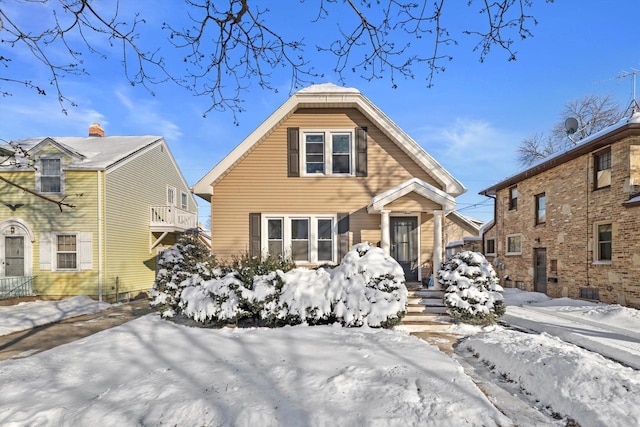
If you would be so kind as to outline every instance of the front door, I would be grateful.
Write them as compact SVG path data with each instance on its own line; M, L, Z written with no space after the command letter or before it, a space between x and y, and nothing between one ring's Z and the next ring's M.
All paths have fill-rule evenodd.
M24 276L24 236L5 236L5 277Z
M536 292L547 293L547 269L546 248L536 248L534 255L534 291Z
M418 269L419 265L418 258L418 247L417 218L413 217L391 217L390 222L391 256L403 267L406 282L414 282L418 280Z

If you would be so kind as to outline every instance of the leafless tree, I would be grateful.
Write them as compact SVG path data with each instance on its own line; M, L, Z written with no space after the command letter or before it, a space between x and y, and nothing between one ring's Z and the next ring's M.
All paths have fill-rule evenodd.
M552 128L549 135L539 134L524 139L520 144L517 150L519 163L524 166L529 166L538 161L547 157L552 154L571 147L583 139L620 120L625 111L608 96L587 95L582 98L573 100L565 104L558 121ZM576 119L578 124L577 130L572 134L568 133L565 126L565 121L571 117Z
M149 49L145 49L145 8L150 7L148 2L134 2L75 0L0 0L0 94L7 96L13 93L12 85L22 85L41 94L55 93L63 110L76 103L65 94L63 77L87 74L85 58L89 55L97 55L107 60L110 56L102 46L106 42L119 53L126 79L133 85L142 85L152 92L155 84L170 81L198 95L209 97L210 103L205 113L217 110L241 111L242 93L253 83L275 91L271 78L275 68L282 67L290 71L292 90L321 78L328 72L335 72L342 83L349 73L356 73L366 80L388 78L393 87L397 86L399 76L406 78L424 77L427 88L434 84L435 75L445 70L447 63L453 59L450 48L466 35L473 38L480 62L496 47L506 52L508 61L516 59L515 41L532 36L531 29L537 23L531 11L534 0L467 0L464 16L451 14L451 0L303 0L310 28L325 27L326 43L310 47L332 59L330 69L308 62L308 48L304 39L288 39L284 28L278 28L268 7L269 2L254 0L184 0L189 24L170 16L162 26L168 43ZM11 62L25 53L47 70L44 80L30 80L15 72ZM47 11L49 19L33 20L30 10L40 13ZM453 33L447 26L462 23L469 28ZM181 51L180 67L167 58ZM140 8L137 13L124 12L124 6ZM539 0L541 4L554 0Z

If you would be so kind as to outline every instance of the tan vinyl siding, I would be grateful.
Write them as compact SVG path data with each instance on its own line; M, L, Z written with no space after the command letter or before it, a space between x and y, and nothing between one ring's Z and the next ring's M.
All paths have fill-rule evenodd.
M123 164L106 172L105 183L105 272L105 296L112 299L115 295L116 277L118 281L120 293L132 293L131 297L135 297L137 293L152 288L155 275L155 260L158 249L169 246L175 242L175 236L167 236L159 247L150 252L151 243L159 237L161 233L154 235L150 232L150 207L154 205L167 205L167 185L175 187L178 208L180 205L180 193L184 190L188 195L190 212L197 212L197 206L193 197L182 182L179 172L174 166L166 150L162 150L160 146L155 146L146 152Z
M380 239L380 219L378 215L369 215L365 210L372 197L413 177L419 178L438 188L442 187L359 111L355 109L342 110L334 109L301 109L288 118L259 144L215 185L212 200L212 222L213 252L222 259L248 250L248 216L249 212L272 213L311 213L315 214L345 212L351 213L350 224L353 242L366 241L377 243ZM299 127L301 132L307 129L354 129L358 126L366 126L368 131L368 176L301 177L287 178L287 127Z
M0 182L0 191L2 202L14 205L22 202L23 206L13 212L3 205L0 208L0 222L10 218L18 218L28 224L35 238L32 248L32 272L35 277L33 290L45 298L59 298L70 295L88 295L96 298L98 291L97 208L97 193L96 176L94 172L64 171L65 202L75 206L73 208L63 207L62 213L57 205L36 196L24 192L4 182ZM84 271L64 272L40 270L40 232L88 232L92 234L92 269ZM2 176L26 188L35 189L35 173L31 171L10 173L1 173ZM62 200L62 195L46 195L55 200Z
M410 193L402 197L387 205L384 209L389 209L395 211L428 211L441 209L441 206L434 202L416 193Z

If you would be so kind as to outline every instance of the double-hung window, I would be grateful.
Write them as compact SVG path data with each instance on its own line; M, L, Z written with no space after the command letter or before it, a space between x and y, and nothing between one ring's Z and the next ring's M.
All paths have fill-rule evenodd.
M61 159L57 158L40 158L39 189L40 193L62 193L62 172L61 165L62 167Z
M543 193L535 196L536 213L535 224L538 225L546 223L546 197L545 193Z
M594 179L594 190L602 188L610 187L611 183L611 149L606 149L606 150L599 152L594 155L594 170L595 174Z
M496 253L495 243L495 239L491 238L490 239L486 239L485 244L485 254L488 255L495 255Z
M521 234L515 234L513 235L508 235L506 245L507 246L506 255L519 255L522 253L521 240Z
M177 201L176 200L176 188L171 186L167 186L167 205L170 206L176 206Z
M517 187L512 187L510 188L509 189L509 210L513 210L517 209L518 193Z
M272 218L267 220L267 251L270 255L278 257L284 255L284 237L283 218Z
M304 153L303 157L304 161L303 170L305 175L353 175L354 171L353 140L353 131L337 131L308 131L302 132Z
M296 219L291 219L291 255L293 261L303 261L310 262L309 251L310 238L309 225L309 218L298 218Z
M77 236L74 234L60 234L56 236L56 270L77 270Z
M297 263L334 263L336 256L336 239L337 233L336 220L335 216L317 215L264 215L262 224L263 234L262 250L272 256L283 256L292 260Z
M186 210L188 209L188 199L187 192L186 194L183 190L181 193L181 209Z
M610 262L612 259L612 224L598 224L596 227L596 236L597 240L596 257L596 261Z

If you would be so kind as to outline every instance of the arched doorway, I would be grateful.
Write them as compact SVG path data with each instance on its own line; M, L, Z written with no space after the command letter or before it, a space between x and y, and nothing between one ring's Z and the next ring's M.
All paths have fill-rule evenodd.
M11 218L0 223L0 277L20 277L32 275L32 246L34 239L33 234L29 226L22 220L15 218Z

